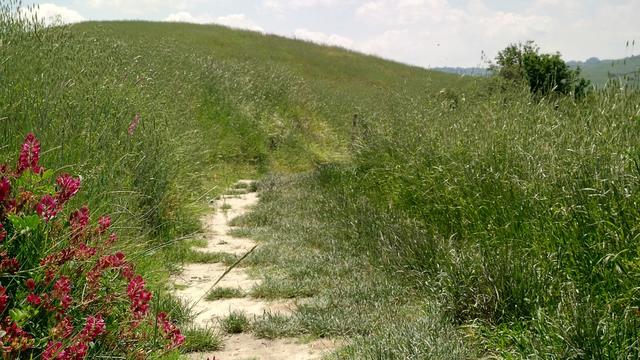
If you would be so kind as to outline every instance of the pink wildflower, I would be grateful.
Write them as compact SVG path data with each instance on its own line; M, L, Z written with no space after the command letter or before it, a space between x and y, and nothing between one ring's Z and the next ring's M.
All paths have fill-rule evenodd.
M2 342L4 346L2 348L3 353L10 353L14 352L18 354L32 347L34 342L33 337L22 329L22 328L8 317L4 319L4 324L0 324L0 329L2 329L4 333L2 337ZM9 356L10 359L15 357Z
M171 342L167 345L168 350L179 346L183 344L186 338L182 334L179 328L169 321L167 314L163 312L159 312L157 316L157 320L164 335L166 339Z
M68 339L72 335L74 328L71 320L67 317L65 317L56 325L52 328L51 332L52 338L57 339Z
M37 139L33 133L29 133L25 138L20 154L18 163L17 174L20 174L26 170L30 168L33 172L39 174L43 169L38 165L40 152L40 143Z
M71 305L72 299L70 295L71 289L71 282L67 276L61 276L54 285L53 296L60 301L61 307L64 309L66 309Z
M64 359L75 360L82 360L86 358L88 350L88 348L87 344L83 343L76 343L68 348L66 351L67 357Z
M84 231L88 224L89 220L89 208L85 205L80 209L72 213L69 220L71 226L72 232L72 237L76 238L80 236Z
M106 246L110 246L114 244L117 240L118 238L116 234L115 233L111 233L109 236L109 237L105 243Z
M51 341L49 341L44 351L41 356L42 360L53 360L57 358L61 355L63 346L62 342L58 341L55 342Z
M6 177L2 177L1 179L0 177L0 203L6 200L9 196L11 189L11 185L9 181Z
M125 278L129 279L131 278L126 275L130 272L132 272L132 266L125 259L124 253L120 252L116 252L115 254L109 255L105 255L100 258L96 264L87 275L87 279L89 283L93 288L97 286L101 276L104 271L110 268L120 268Z
M20 269L20 265L19 261L15 258L14 257L10 257L6 251L2 251L1 253L0 251L0 273L4 272L7 273L11 273L11 274L16 272Z
M85 260L90 258L96 254L96 249L92 247L90 247L83 243L81 243L78 247L78 249L74 252L76 253L76 257L82 260Z
M101 216L98 221L99 225L98 229L98 233L102 234L108 230L111 225L111 218L108 216Z
M25 285L29 291L34 291L36 285L34 279L30 278L29 279L25 281Z
M71 260L74 256L76 252L72 249L66 248L57 253L51 254L47 256L40 261L40 265L44 266L51 265L55 265L60 266ZM50 278L48 282L49 282L54 278ZM55 274L51 273L52 274L47 276L52 276Z
M132 136L136 129L141 119L141 115L138 113L136 113L130 124L128 128L128 133L131 137Z
M88 316L86 319L86 323L83 329L80 334L80 338L84 341L88 342L92 341L97 337L105 333L106 331L106 325L101 315L95 316Z
M36 208L36 212L46 221L50 220L56 216L58 211L58 203L56 199L49 195L44 195L41 199Z
M148 303L149 303L153 295L149 291L145 289L145 283L143 279L140 275L136 275L136 276L132 278L127 288L127 293L130 299L131 303L130 307L133 315L135 319L140 319L145 316L147 312L149 307Z
M8 296L6 293L6 288L0 285L0 313L4 311L7 303L8 301Z
M42 299L36 294L32 293L28 295L26 299L28 303L29 303L35 306L39 306L41 303Z
M59 189L56 195L57 199L61 205L65 203L74 196L79 190L81 183L81 178L75 178L68 174L62 174L56 179Z

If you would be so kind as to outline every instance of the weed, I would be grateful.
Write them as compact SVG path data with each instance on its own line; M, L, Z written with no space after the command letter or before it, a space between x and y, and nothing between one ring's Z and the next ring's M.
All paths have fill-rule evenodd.
M221 299L238 298L245 296L243 290L237 288L221 287L217 287L210 290L207 294L205 298L208 301L213 301Z
M295 317L278 314L265 313L263 316L259 317L253 321L251 327L254 334L259 338L272 339L299 336L303 331Z
M220 321L221 328L227 333L231 334L235 334L245 332L249 328L250 323L248 318L244 312L233 311L229 315L222 319Z
M184 333L186 340L181 350L186 353L195 352L207 352L221 350L223 343L222 338L218 332L210 328L199 328L191 327L185 329Z

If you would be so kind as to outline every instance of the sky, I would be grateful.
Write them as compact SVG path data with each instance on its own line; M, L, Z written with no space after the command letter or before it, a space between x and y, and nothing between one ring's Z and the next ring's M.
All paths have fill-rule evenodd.
M640 0L345 0L85 0L51 0L39 2L39 16L48 20L54 16L69 23L87 20L141 19L146 20L212 23L339 46L401 62L424 67L453 66L471 67L484 64L483 58L492 59L502 49L511 43L529 40L535 41L544 52L560 52L565 60L584 60L593 56L603 59L619 58L640 54Z

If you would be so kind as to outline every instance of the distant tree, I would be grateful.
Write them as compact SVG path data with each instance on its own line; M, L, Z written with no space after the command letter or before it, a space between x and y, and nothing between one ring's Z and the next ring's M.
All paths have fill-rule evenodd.
M526 83L533 94L546 95L550 93L573 94L577 97L581 97L589 86L590 82L580 77L580 68L573 70L563 61L559 53L553 54L541 54L537 45L532 40L524 43L512 44L497 54L495 64L491 64L490 69L494 74L509 81Z

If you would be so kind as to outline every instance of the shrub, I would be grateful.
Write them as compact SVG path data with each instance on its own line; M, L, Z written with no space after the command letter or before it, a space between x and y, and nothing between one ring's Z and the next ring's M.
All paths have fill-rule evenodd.
M531 92L535 94L546 95L550 93L567 94L573 93L577 98L583 96L590 82L580 77L580 69L572 70L562 59L559 53L553 54L541 54L537 45L532 40L525 43L511 44L496 55L496 64L492 64L490 68L496 75L510 81L527 83Z
M31 132L25 138L15 170L6 165L0 165L0 316L0 339L4 358L80 359L100 353L114 356L135 354L142 356L162 342L168 350L184 343L184 337L165 313L149 314L149 303L154 295L146 288L144 279L135 272L134 266L123 252L114 250L118 242L117 234L110 232L111 218L106 215L94 217L87 206L70 211L64 207L80 190L81 178L65 174L58 175L53 183L55 172L39 165L40 143Z

